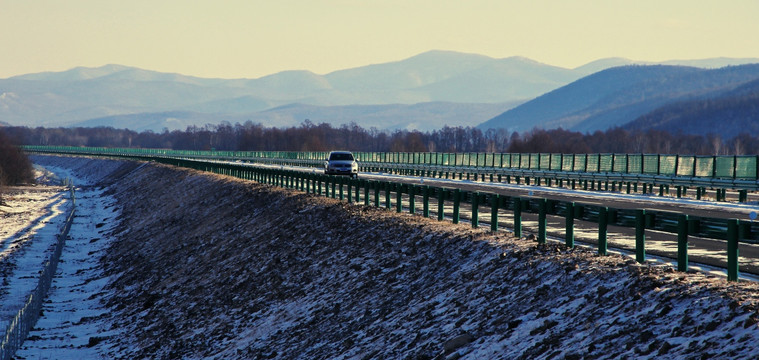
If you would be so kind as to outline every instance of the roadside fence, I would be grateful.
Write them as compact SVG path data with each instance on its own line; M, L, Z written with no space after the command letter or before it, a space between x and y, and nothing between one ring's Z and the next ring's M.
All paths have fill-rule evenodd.
M675 190L678 197L686 196L688 189L699 200L706 195L708 189L714 189L714 198L718 201L727 201L727 189L737 191L736 201L748 202L748 191L759 191L759 156L709 156L654 154L571 154L549 153L461 153L415 152L354 152L362 172L379 172L436 177L477 179L495 181L534 183L540 185L581 187L585 190L600 191L620 191L654 193L657 186L659 195L670 194L670 189ZM248 151L201 151L158 149L53 146L23 146L27 152L70 154L85 154L134 158L138 157L149 158L161 157L260 162L265 164L321 167L328 152Z
M31 330L34 326L39 318L43 300L46 296L56 272L60 257L74 217L75 211L76 200L74 187L69 185L69 189L72 202L72 208L68 215L61 233L57 235L56 248L44 265L40 276L38 284L29 296L23 306L12 320L8 324L0 339L0 360L8 360L12 359L15 353L21 346Z

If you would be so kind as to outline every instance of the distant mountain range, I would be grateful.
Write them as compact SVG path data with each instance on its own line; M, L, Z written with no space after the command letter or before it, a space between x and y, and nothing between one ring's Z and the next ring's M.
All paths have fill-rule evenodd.
M718 98L722 99L722 104L734 103L730 99L740 95L750 102L751 94L756 95L757 87L748 85L759 78L759 63L711 69L680 66L656 65L641 66L637 65L616 67L600 71L529 101L479 125L481 129L502 128L520 132L529 130L535 127L548 129L559 128L583 132L590 132L627 124L636 121L627 128L645 129L650 127L675 132L690 128L689 133L699 133L723 131L710 125L698 130L694 126L680 127L665 126L674 124L674 108L670 104L679 103L677 109L683 112L693 112L686 105ZM661 120L661 114L667 113L668 121ZM712 123L722 118L711 117ZM658 110L664 106L667 110Z
M636 80L653 81L669 71L698 73L699 69L667 67L637 75L631 73L599 76L608 68L638 63L620 58L599 60L574 69L566 69L519 57L496 59L481 55L442 51L431 51L400 61L343 70L321 75L306 71L287 71L255 79L210 79L151 71L118 65L108 65L96 68L77 68L66 71L30 74L0 80L0 121L12 125L39 126L108 126L138 130L184 129L188 125L216 124L225 121L232 123L250 121L276 127L297 125L308 119L315 124L325 122L336 126L353 122L367 129L373 127L382 130L406 129L433 130L448 126L503 126L516 130L528 129L535 125L558 126L585 123L587 129L608 124L601 117L595 122L567 120L558 116L604 101L592 86L621 91L625 85L619 82ZM568 96L562 109L553 109L552 123L530 109L530 104L553 92ZM719 59L677 61L673 63L709 68L755 62L759 59ZM506 121L501 125L495 120L512 110L532 117ZM562 88L579 82L586 95ZM532 99L520 107L514 107Z

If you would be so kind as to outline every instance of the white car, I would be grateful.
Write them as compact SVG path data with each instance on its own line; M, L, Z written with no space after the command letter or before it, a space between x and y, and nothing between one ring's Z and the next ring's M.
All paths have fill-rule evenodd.
M328 175L346 175L357 178L358 176L358 164L351 152L347 151L331 151L324 163L324 173Z

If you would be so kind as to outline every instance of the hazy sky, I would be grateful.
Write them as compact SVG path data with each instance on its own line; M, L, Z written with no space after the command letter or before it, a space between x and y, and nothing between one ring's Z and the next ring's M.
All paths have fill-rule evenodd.
M0 0L0 78L42 71L60 71L79 66L95 67L107 64L119 64L153 70L205 77L234 78L254 78L285 70L309 70L321 75L336 70L404 59L432 49L477 53L497 58L524 56L548 64L572 68L603 57L625 57L635 60L654 61L716 57L759 57L759 0L563 0L559 1L521 0L116 0Z

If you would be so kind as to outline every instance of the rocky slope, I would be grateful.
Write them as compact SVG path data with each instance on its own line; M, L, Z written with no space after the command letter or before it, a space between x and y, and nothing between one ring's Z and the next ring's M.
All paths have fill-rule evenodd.
M588 248L567 249L561 244L540 245L505 232L491 233L487 230L366 207L221 176L151 164L143 166L119 166L108 180L111 194L117 198L121 213L112 244L100 262L113 281L107 287L107 306L112 309L111 326L128 335L103 339L122 358L189 359L544 359L555 358L578 359L655 358L659 359L752 358L759 336L759 287L753 283L731 283L699 273L678 273L665 266L638 265L631 259L615 255L600 257ZM84 173L98 162L79 159L67 164Z

